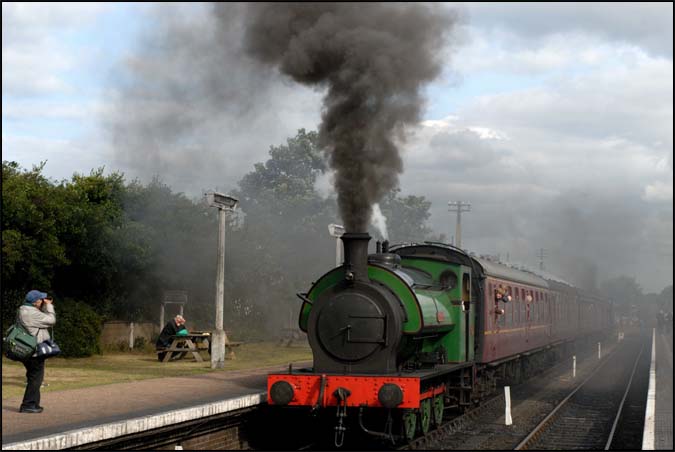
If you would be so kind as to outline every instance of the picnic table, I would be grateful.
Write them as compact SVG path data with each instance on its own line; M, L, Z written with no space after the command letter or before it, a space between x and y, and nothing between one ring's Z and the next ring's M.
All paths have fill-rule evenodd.
M211 334L207 332L193 332L186 335L176 335L172 336L172 344L167 348L158 350L157 353L166 353L163 358L162 362L168 362L171 358L174 352L182 352L184 357L188 352L192 354L197 362L203 362L204 360L199 353L200 350L204 350L208 351L209 347L208 345Z
M203 362L204 360L199 353L201 351L207 351L210 355L211 347L211 333L202 331L194 331L186 335L176 335L172 336L172 344L167 348L158 350L157 353L161 353L166 352L162 362L168 362L171 358L173 352L181 352L184 354L179 359L191 352L197 362ZM234 348L240 346L243 342L232 342L228 339L226 343L226 356L230 359L235 359Z

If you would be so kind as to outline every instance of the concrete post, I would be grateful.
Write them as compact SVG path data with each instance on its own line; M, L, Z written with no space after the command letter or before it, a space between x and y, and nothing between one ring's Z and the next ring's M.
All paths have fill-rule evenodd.
M134 324L132 321L130 324L129 344L129 348L132 349L134 348Z
M215 301L216 307L215 330L212 337L211 362L211 369L224 368L226 336L223 328L224 306L224 289L225 261L224 263L225 247L226 211L223 209L219 209L219 229L218 252L217 268L216 291L216 299Z
M572 377L575 378L576 376L576 356L573 356L573 370Z
M160 322L159 327L160 333L164 327L165 321L165 303L161 303L160 316Z
M510 391L510 387L505 385L504 389L505 393L505 425L512 425L511 408Z

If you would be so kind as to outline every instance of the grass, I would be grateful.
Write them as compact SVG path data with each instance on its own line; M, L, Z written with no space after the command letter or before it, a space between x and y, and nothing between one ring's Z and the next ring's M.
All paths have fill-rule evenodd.
M251 343L242 345L236 349L236 360L226 360L224 369L212 370L206 354L202 354L206 361L201 363L195 362L191 355L181 360L167 363L158 363L155 352L110 352L86 358L50 358L46 363L44 382L49 385L42 388L42 393L155 378L186 376L206 373L249 369L286 364L290 362L311 360L311 350L307 347L280 347L275 343ZM25 389L25 369L21 363L9 360L2 356L2 399L22 396Z

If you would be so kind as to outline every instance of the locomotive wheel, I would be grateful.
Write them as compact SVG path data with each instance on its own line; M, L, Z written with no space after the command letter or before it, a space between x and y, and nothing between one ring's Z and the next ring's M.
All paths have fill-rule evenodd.
M416 411L412 410L408 410L402 414L403 427L405 439L409 441L414 439L416 431L417 425L417 415Z
M420 429L423 435L424 434L428 433L430 425L432 415L431 402L431 398L421 401L420 406Z
M443 415L444 410L443 395L437 395L433 400L433 422L435 426L440 426L442 421Z

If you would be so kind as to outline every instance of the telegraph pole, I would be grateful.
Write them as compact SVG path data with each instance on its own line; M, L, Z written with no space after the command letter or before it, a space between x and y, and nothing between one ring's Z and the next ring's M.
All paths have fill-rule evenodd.
M215 330L211 337L211 369L223 368L226 350L227 338L223 325L224 307L225 248L226 222L226 214L234 211L238 204L238 199L231 196L215 192L208 192L206 195L207 203L212 207L218 208L219 212L218 256L217 263L216 292L215 303L216 307Z
M537 253L537 258L538 256L540 260L539 263L539 268L542 272L544 269L544 258L547 257L546 250L542 248L540 248L538 255Z
M457 212L456 233L456 240L455 246L461 249L461 212L469 212L471 209L471 205L469 202L457 201L452 201L448 202L449 212Z

